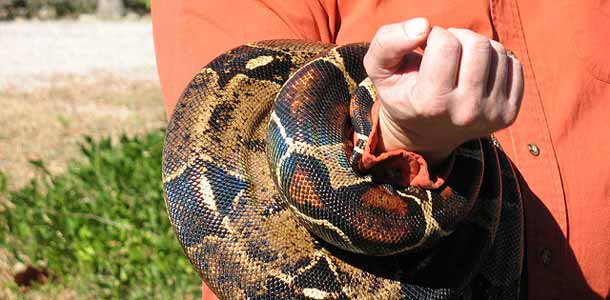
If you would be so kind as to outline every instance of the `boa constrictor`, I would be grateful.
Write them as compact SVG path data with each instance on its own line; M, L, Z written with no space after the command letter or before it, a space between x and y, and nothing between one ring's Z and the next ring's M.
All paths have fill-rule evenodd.
M516 178L510 163L495 141L489 138L468 142L455 150L453 170L442 187L432 190L378 183L375 176L354 169L366 144L371 125L367 119L376 91L367 78L361 62L368 46L364 44L341 46L303 41L281 40L259 42L239 47L219 56L196 75L181 97L167 131L163 160L163 185L168 212L179 242L200 276L221 299L514 299L518 297L523 253L522 206ZM353 143L352 134L359 138Z

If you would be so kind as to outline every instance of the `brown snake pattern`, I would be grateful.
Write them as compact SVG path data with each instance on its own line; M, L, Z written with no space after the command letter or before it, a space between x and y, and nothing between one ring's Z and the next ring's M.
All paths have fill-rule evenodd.
M352 169L366 143L370 126L365 117L376 95L360 63L368 45L360 44L337 47L333 45L300 41L265 41L242 46L223 54L201 70L190 83L179 102L169 125L164 148L163 167L164 194L170 218L183 249L201 277L221 299L518 299L523 251L522 206L516 178L510 162L491 138L467 142L455 151L453 168L461 171L451 173L442 187L434 190L377 183L376 177ZM352 133L360 136L355 145L350 142ZM479 178L475 183L463 178Z

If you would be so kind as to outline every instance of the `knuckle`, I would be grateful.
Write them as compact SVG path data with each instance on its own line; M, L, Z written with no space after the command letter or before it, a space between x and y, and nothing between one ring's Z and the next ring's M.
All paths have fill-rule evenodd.
M507 51L504 45L503 44L493 40L489 40L490 44L495 50L498 54L498 55L505 56L507 55Z
M382 26L381 26L376 33L375 38L379 43L383 43L387 41L390 34L392 30L392 26L387 24Z
M515 68L521 69L522 68L522 64L518 57L515 56L512 52L507 50L507 56L510 57L511 60Z
M379 28L371 42L371 46L377 49L377 51L383 51L387 46L387 44L389 37L390 30L389 25L384 25Z
M516 120L516 114L512 114L514 115L506 116L503 119L503 124L502 128L505 128L511 126Z
M428 117L427 110L425 106L419 101L413 101L412 107L414 112L416 116L423 117Z
M482 91L476 91L472 89L459 89L455 99L459 99L459 102L456 101L457 109L468 110L473 110L478 109L481 105L483 99L483 95Z
M481 116L480 99L477 97L468 96L470 97L464 97L460 99L459 103L456 103L457 106L453 113L451 119L455 126L462 127L471 127L480 122Z
M472 127L476 124L478 123L479 117L475 110L469 109L471 110L464 110L457 114L452 117L452 121L455 126L463 128L468 127Z
M516 108L510 108L505 110L505 112L501 117L502 128L508 127L512 125L516 120L518 115L518 109Z
M466 45L464 46L475 51L482 52L489 52L491 47L491 45L489 39L479 35L473 35L465 40Z
M461 48L461 44L459 42L455 37L449 36L444 36L438 40L437 45L442 48L449 50L458 50Z
M521 63L519 59L515 58L513 58L514 60L514 68L518 73L522 73L523 71L522 63Z
M447 31L437 30L433 30L430 36L430 44L434 45L434 46L448 50L458 50L462 47L458 39Z
M384 50L384 43L380 40L383 38L379 35L376 35L371 42L370 52L374 52L373 51L378 53Z
M495 105L485 108L484 119L487 128L490 128L494 130L499 130L507 127L511 125L515 120L516 115L513 109L509 106L499 105L501 106Z
M511 59L512 63L509 63L510 73L513 79L512 81L512 85L514 85L521 82L524 76L523 71L523 67L521 63L517 58L513 57L511 57ZM523 84L519 84L520 87Z

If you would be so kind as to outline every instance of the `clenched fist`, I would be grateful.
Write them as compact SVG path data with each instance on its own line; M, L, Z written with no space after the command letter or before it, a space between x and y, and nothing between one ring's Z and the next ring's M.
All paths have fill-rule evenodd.
M376 87L381 105L379 116L381 150L386 151L403 148L421 154L433 168L441 164L456 147L468 140L488 135L513 123L517 116L523 94L523 82L522 67L518 59L507 52L503 45L486 37L466 29L443 29L438 27L430 28L428 21L422 18L416 18L403 23L392 24L381 27L373 39L364 60L365 69ZM423 55L413 51L425 44Z

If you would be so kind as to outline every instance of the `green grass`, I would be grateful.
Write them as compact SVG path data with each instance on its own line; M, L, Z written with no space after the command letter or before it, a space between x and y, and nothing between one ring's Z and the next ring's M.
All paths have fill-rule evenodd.
M161 156L164 131L158 130L139 138L121 138L116 144L107 139L96 141L86 137L81 147L85 160L72 161L66 173L56 176L49 173L41 161L31 161L41 174L25 187L15 191L6 191L6 176L0 174L0 197L5 198L0 203L0 246L13 254L17 261L46 266L57 276L49 285L61 285L76 291L79 299L195 299L199 297L199 280L180 248L170 226L162 196L161 177Z

